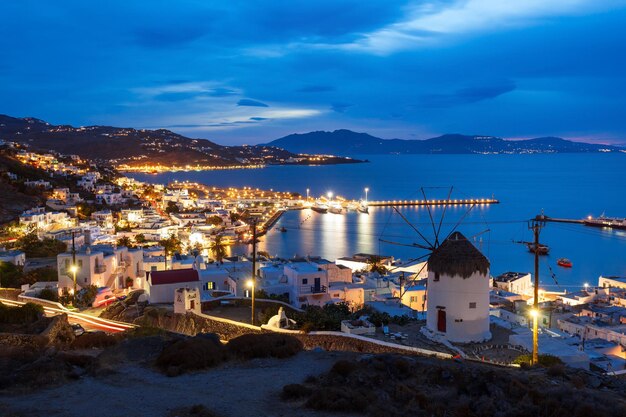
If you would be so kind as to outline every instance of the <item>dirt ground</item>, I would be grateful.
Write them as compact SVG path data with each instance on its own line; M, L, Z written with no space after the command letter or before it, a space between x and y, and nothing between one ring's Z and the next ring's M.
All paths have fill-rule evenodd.
M281 401L280 394L285 384L300 383L309 375L318 375L329 370L338 359L357 357L359 354L306 351L288 359L258 359L245 362L228 363L220 367L172 378L152 370L135 365L122 367L114 374L98 377L84 377L77 381L57 387L22 395L0 396L0 413L3 417L66 416L114 417L119 416L166 416L172 409L201 404L220 416L232 417L247 416L320 416L327 415L298 407L297 403Z

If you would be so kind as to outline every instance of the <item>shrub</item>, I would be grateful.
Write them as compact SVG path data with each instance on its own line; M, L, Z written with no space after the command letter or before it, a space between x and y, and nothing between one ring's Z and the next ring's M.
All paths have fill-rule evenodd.
M58 256L58 254L66 251L67 247L65 243L55 239L47 238L40 240L35 232L30 232L17 241L17 247L21 250L25 252L27 258L48 257Z
M241 358L246 359L272 357L277 358L284 358L292 356L296 354L302 350L303 346L301 341L291 335L276 333L263 333L261 334L246 334L230 340L227 346L228 350Z
M74 339L71 345L71 348L76 349L80 349L103 348L107 347L112 346L118 343L120 339L118 336L110 335L103 332L87 332L82 335Z
M311 389L303 385L299 384L289 384L284 386L282 391L281 398L284 400L295 400L307 397L313 393Z
M0 323L15 324L30 324L35 322L43 316L43 306L32 303L27 303L19 307L11 307L0 303Z
M91 307L97 295L98 289L95 285L90 285L78 291L76 295L76 306L81 307Z
M69 292L67 288L63 288L63 289L58 301L63 305L65 306L70 305L73 301L73 297Z
M318 410L355 413L363 413L367 408L368 404L366 396L362 393L350 387L337 388L333 387L317 389L314 391L306 403L307 407Z
M189 371L203 369L215 366L223 362L227 357L227 353L222 345L209 338L203 337L194 337L176 341L163 349L156 361L157 366L167 373L168 376L176 376Z
M357 368L357 364L355 362L347 360L338 360L333 366L330 371L331 374L337 374L343 377L347 377L349 375Z
M556 365L564 365L561 359L555 356L547 354L540 354L538 358L539 360L539 365L544 367L548 367ZM524 354L516 358L512 363L517 364L524 366L525 365L531 365L532 359L532 354Z
M301 328L306 326L311 330L321 330L340 331L341 321L351 318L350 310L348 305L344 303L339 303L337 304L327 304L322 307L316 306L307 306L303 312L299 312L293 315L295 320Z
M278 311L280 307L277 305L271 305L264 309L261 313L260 320L261 318L261 323L268 323L270 319L274 316L278 314Z
M204 406L199 404L188 407L177 408L168 413L166 417L218 417L218 415Z
M58 302L59 300L58 292L55 290L49 288L45 288L40 291L38 298L51 301Z

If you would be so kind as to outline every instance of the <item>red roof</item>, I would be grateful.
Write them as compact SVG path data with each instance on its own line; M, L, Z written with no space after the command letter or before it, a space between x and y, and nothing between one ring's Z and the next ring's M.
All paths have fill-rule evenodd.
M150 280L152 285L173 284L183 283L190 282L195 282L199 281L198 271L194 269L176 269L178 270L156 271L150 272Z

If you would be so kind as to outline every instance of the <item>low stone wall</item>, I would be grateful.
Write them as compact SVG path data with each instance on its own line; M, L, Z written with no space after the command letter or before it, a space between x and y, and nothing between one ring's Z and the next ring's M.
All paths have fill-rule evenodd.
M23 292L19 289L9 288L0 288L0 298L4 298L9 300L18 301L18 296Z
M228 340L249 333L258 333L262 332L261 328L231 321L229 320L191 313L184 314L176 314L170 311L165 311L161 309L147 308L143 315L133 322L141 326L156 327L173 332L192 336L201 333L217 333L221 339Z
M58 309L63 310L67 310L63 305L57 302L52 301L28 296L21 295L18 297L18 301L28 303L28 302L40 305L44 307L49 307Z
M29 349L41 348L47 346L55 346L59 347L68 346L75 338L73 330L69 324L67 314L61 314L49 319L50 321L45 330L39 334L4 333L0 333L0 347L13 347Z
M12 347L24 349L38 349L43 347L47 345L47 339L40 335L25 334L7 333L0 333L0 348L7 348Z
M53 317L50 324L41 334L47 341L47 345L64 346L68 346L75 340L75 335L72 328L69 323L67 314L61 314Z

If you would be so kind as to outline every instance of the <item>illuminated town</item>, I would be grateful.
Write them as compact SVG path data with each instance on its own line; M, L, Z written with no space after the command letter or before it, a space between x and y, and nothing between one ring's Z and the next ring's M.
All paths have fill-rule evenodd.
M365 417L626 417L626 409L626 141L624 114L626 91L626 1L497 2L492 0L408 1L163 2L133 1L87 2L5 1L2 6L0 77L0 417L238 417L242 416Z

